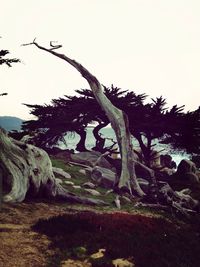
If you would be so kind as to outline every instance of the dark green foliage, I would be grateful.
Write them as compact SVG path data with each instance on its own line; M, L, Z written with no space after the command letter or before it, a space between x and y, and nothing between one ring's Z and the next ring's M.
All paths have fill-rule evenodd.
M183 106L180 107L174 106L170 109L166 108L166 101L162 96L152 100L152 102L145 104L142 102L137 105L132 105L125 110L129 118L130 128L131 134L136 138L139 143L143 156L143 161L149 166L152 158L153 140L157 139L162 140L166 135L170 136L180 131L179 127L179 121L183 113Z
M7 50L0 50L0 65L6 64L8 67L12 67L13 62L14 63L16 63L20 62L20 60L16 58L11 58L13 59L7 58L4 57L8 54L9 54L9 51ZM0 96L4 96L8 94L7 93L0 93Z
M153 142L155 140L171 144L176 148L185 148L188 152L193 153L199 151L199 111L184 113L183 106L179 107L175 105L171 108L166 108L166 101L162 96L155 99L151 99L151 102L145 104L146 94L135 94L133 91L123 90L112 85L110 89L104 86L104 93L116 107L121 109L128 115L130 131L132 135L139 143L142 153L142 159L149 167L152 158ZM81 139L75 150L81 151L85 151L86 131L86 127L90 124L96 122L93 133L97 143L93 149L101 152L105 152L105 138L99 133L102 128L108 125L109 121L106 115L97 102L91 90L87 89L76 90L77 96L66 96L63 98L53 99L51 105L27 105L31 110L31 114L35 115L38 119L37 121L29 121L24 124L23 128L28 131L37 131L37 136L35 137L36 145L44 147L53 146L59 141L64 141L64 136L69 132L75 132L80 135Z
M111 260L119 258L128 258L133 260L138 267L153 267L157 266L168 267L173 267L177 266L182 267L194 267L198 266L200 259L200 245L199 232L193 231L190 227L184 226L177 226L161 218L152 218L139 215L133 215L126 213L98 214L86 211L73 214L68 214L51 218L47 220L40 220L33 226L33 230L37 231L48 236L52 242L52 247L58 251L51 261L50 266L54 261L54 266L59 266L59 262L55 263L55 258L59 258L59 260L65 260L68 258L79 258L76 248L85 247L85 253L81 255L82 259L87 259L91 262L90 255L102 248L106 249L104 257L96 261L92 261L93 266L111 266Z
M79 130L83 127L77 118L70 105L67 107L63 108L59 105L54 106L46 105L42 106L36 105L26 105L32 109L31 114L37 116L39 120L34 120L28 121L24 123L22 128L26 131L35 132L34 140L37 146L43 147L43 148L47 147L51 147L59 141L65 142L64 137L67 132L74 132L76 129Z
M5 64L9 67L11 67L13 63L17 63L21 61L20 60L16 58L11 59L9 58L5 58L6 55L10 53L9 52L8 50L0 50L0 65Z
M178 134L171 135L171 136L167 141L167 142L171 142L174 148L177 149L183 149L187 152L191 154L200 154L200 106L197 110L190 112L188 112L181 117L178 124L179 130Z
M37 145L42 147L55 145L58 141L62 141L67 132L77 132L81 137L81 141L77 146L77 150L82 151L86 150L85 145L85 130L89 123L97 122L97 125L94 129L94 135L97 141L95 149L102 151L103 149L105 140L100 136L99 131L109 123L109 120L98 104L91 90L83 89L75 91L80 95L76 96L66 96L63 98L53 99L51 105L30 105L26 104L26 106L32 109L30 113L39 119L35 121L28 121L24 123L23 128L24 130L33 131L37 131L37 135L35 139ZM112 101L114 105L122 109L123 107L142 101L138 99L145 97L142 95L136 95L132 92L123 91L119 88L115 87L112 84L111 88L104 87L104 92L108 98Z

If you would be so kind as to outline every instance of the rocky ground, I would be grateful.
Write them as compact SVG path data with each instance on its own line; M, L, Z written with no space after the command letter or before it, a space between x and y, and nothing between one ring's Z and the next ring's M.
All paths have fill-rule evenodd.
M31 228L40 220L46 220L50 218L55 218L60 215L64 215L75 214L83 210L88 211L95 211L95 209L90 207L85 207L78 205L68 205L61 203L27 202L23 203L13 204L3 204L1 209L0 218L0 266L5 267L25 267L29 266L33 267L48 266L54 266L49 263L49 259L53 257L57 253L55 249L50 246L52 242L48 235L36 232ZM143 216L157 218L158 216L146 212ZM79 266L84 266L84 262L82 259L82 265ZM77 266L75 265L70 265L70 261L68 266ZM138 214L137 210L134 214Z
M163 216L165 214L156 214L150 211L133 209L128 212L122 211L118 211L114 208L110 210L97 210L93 207L77 205L71 205L64 203L25 202L20 204L3 204L0 216L0 266L5 267L38 267L42 266L83 267L99 266L104 267L114 266L127 267L150 267L157 266L168 267L183 266L194 267L198 266L200 259L200 244L199 231L187 224L171 218Z
M111 266L128 267L152 267L156 266L169 267L196 267L200 261L200 245L199 218L195 217L192 221L182 221L178 220L175 214L163 211L155 212L154 209L146 209L134 206L137 200L132 199L127 196L120 196L120 210L116 203L117 199L117 194L107 188L99 186L98 183L92 185L91 180L88 180L87 172L84 168L67 163L63 160L53 158L52 161L55 167L64 169L70 175L64 178L58 175L57 176L58 181L69 191L79 196L103 200L109 205L105 206L95 207L77 204L71 204L64 202L54 202L41 199L27 200L23 203L11 204L3 204L0 213L0 267L38 267L42 266L83 267L98 266L107 267ZM199 190L196 190L196 196L199 196Z

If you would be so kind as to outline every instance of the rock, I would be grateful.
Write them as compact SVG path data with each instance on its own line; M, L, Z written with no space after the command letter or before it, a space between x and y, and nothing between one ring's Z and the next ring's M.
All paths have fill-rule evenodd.
M195 163L192 162L192 161L185 159L183 160L182 160L178 166L177 171L175 174L179 179L191 182L192 183L199 183L200 181L198 174L198 172Z
M161 166L165 168L166 167L170 169L176 168L176 164L172 159L171 155L165 154L167 155L160 155L160 160Z
M172 169L168 167L165 167L161 169L160 172L167 175L167 176L171 176L172 175L176 172L175 169Z
M86 175L86 170L84 169L80 169L79 172L80 173L84 175Z
M87 167L89 168L80 169L79 172L80 173L86 176L91 176L92 168L93 167Z
M167 167L165 167L161 169L156 171L156 176L157 180L161 181L165 181L168 182L173 179L173 174L177 173L176 172L176 170L175 169L171 169Z
M73 249L73 254L76 254L74 255L80 259L83 258L81 259L85 258L87 251L87 249L83 246L79 246L81 247L77 247Z
M71 159L76 162L79 163L94 167L93 166L101 155L101 153L96 151L88 151L86 152L82 152L74 154L71 155ZM103 157L102 157L98 164L98 166L99 166L110 169L112 168L111 164Z
M114 267L135 267L135 264L126 259L122 258L117 258L119 259L112 260L112 263Z
M84 188L84 190L94 196L99 196L102 194L96 190L92 189Z
M174 207L178 207L184 211L184 208L192 210L198 206L200 202L194 199L188 194L185 193L190 193L192 192L188 189L186 189L179 191L174 191L169 185L169 184L163 182L159 182L160 192L161 195L160 196L166 205L167 202L168 204L171 203ZM160 199L161 201L161 198Z
M192 209L196 208L199 204L199 201L194 199L189 195L186 194L181 191L180 192L176 191L175 193L178 195L181 200L180 201L181 206L188 209Z
M97 166L93 168L91 175L92 180L93 180L100 185L105 188L113 188L115 182L116 176L116 174L112 171L106 168L101 167Z
M81 186L77 185L73 185L71 186L75 189L81 189Z
M66 161L70 161L71 159L71 154L73 154L73 150L69 150L67 149L65 150L55 147L54 148L50 149L52 150L46 151L50 154L56 157L57 158L62 159Z
M85 188L93 189L97 186L91 182L85 182L82 186Z
M183 159L178 166L177 171L177 173L180 177L183 176L187 173L196 173L196 169L197 171L195 163L192 162L192 161L185 159Z
M64 181L65 184L68 185L74 186L74 182L70 181Z
M185 173L184 178L185 179L188 181L191 181L189 182L196 184L194 183L199 183L199 178L197 174L196 173L188 172L189 173Z
M175 162L172 159L171 155L166 154L164 155L160 155L159 152L158 152L154 150L154 152L153 150L151 154L152 160L150 162L150 167L154 169L158 169L165 168L165 167L171 169L175 168L177 167Z
M71 175L64 171L62 170L64 169L53 167L52 169L55 176L57 175L61 176L66 179L71 179Z
M67 259L66 261L62 261L61 263L61 267L92 267L92 264L86 260L83 261L82 259L81 261L79 260Z
M104 257L104 256L106 249L99 249L98 252L94 253L91 255L90 254L90 258L94 259L98 259Z

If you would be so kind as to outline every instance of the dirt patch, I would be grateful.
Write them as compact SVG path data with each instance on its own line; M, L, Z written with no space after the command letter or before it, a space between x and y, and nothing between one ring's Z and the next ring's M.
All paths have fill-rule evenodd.
M45 203L25 202L27 203L7 204L3 204L0 214L0 267L27 267L54 266L49 264L49 259L52 259L58 256L61 251L55 247L52 241L52 239L45 234L33 231L32 228L38 221L54 218L64 215L77 214L82 210L94 212L94 208L88 206L70 205L63 205L60 203ZM72 259L74 266L82 264L82 266L87 265L84 261ZM67 256L62 259L67 260ZM148 215L152 217L152 214ZM70 264L68 262L64 264ZM79 227L78 223L77 227Z
M176 224L150 212L145 214L136 210L131 213L125 212L107 211L95 211L95 209L90 207L74 205L64 205L61 203L30 203L8 204L4 204L0 213L0 267L39 267L74 266L113 267L117 260L121 262L130 262L129 266L142 267L153 267L157 266L168 267L172 267L176 266L183 267L197 267L200 261L200 235L199 231L194 231L181 224Z
M46 235L39 234L31 230L32 225L42 218L45 219L49 218L49 217L58 215L64 212L61 207L49 204L39 203L23 203L21 204L4 204L0 213L0 267L25 267L29 266L34 267L46 266L47 262L47 258L53 255L54 251L48 248L51 242Z

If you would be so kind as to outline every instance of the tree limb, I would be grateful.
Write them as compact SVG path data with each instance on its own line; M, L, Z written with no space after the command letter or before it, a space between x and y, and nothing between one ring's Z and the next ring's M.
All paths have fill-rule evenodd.
M129 188L131 193L131 187L130 183L132 183L135 190L140 197L145 195L140 186L138 182L136 177L135 170L133 167L132 156L131 137L128 124L129 126L127 115L122 111L113 105L109 99L104 95L102 86L96 77L93 75L84 67L79 63L77 61L73 60L65 55L54 51L55 50L48 49L38 44L35 40L31 43L25 45L34 45L38 48L51 54L65 61L71 65L86 79L89 84L92 91L97 101L106 114L116 135L121 155L122 163L121 174L118 183L119 188L125 187Z

